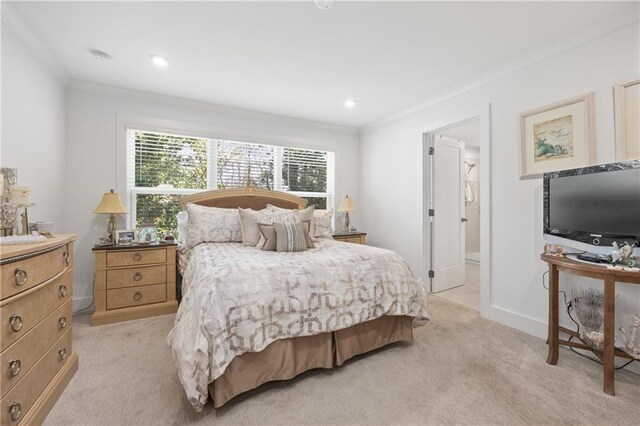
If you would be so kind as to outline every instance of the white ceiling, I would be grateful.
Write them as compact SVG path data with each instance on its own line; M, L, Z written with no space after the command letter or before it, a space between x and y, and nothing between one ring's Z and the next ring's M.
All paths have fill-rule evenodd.
M338 0L332 10L319 10L310 0L299 2L248 3L244 2L11 2L12 7L53 53L73 79L81 80L258 111L358 127L416 105L435 94L628 7L631 3L592 2L578 3L539 2L523 3L346 2ZM149 60L150 54L159 54L170 59L170 67L157 69ZM92 47L113 55L112 61L97 61L87 52ZM350 110L344 107L345 99L358 98L357 108Z

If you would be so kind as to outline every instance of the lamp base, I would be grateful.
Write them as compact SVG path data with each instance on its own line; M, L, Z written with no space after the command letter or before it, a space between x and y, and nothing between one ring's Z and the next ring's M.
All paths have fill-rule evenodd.
M344 221L344 232L347 233L349 232L350 227L350 223L349 212L345 212Z
M112 243L115 242L114 239L114 235L116 228L116 223L115 214L110 214L110 215L107 227L107 233Z

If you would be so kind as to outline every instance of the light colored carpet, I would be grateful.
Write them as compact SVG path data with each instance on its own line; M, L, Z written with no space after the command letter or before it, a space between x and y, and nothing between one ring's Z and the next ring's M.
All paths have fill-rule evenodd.
M465 284L461 286L448 290L437 293L436 296L440 297L474 310L480 313L480 264L475 262L466 262L465 267Z
M478 312L432 297L430 308L432 322L415 330L415 343L411 345L397 344L358 358L335 370L315 370L290 381L269 384L237 398L221 409L214 410L209 403L203 412L195 413L185 398L164 339L173 323L173 315L91 328L86 325L86 318L79 318L74 325L74 346L80 358L79 370L49 415L46 424L68 425L141 424L259 424L263 425L308 424L577 424L604 425L638 424L640 417L640 376L626 371L616 373L616 397L601 392L601 370L598 365L562 349L558 366L550 366L545 363L547 349L544 341L480 318Z

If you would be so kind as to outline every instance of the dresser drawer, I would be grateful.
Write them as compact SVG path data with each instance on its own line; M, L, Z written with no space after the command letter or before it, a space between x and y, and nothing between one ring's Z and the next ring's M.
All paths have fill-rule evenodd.
M107 290L107 297L106 306L107 310L148 304L157 303L166 301L166 284L158 284L139 287L134 287L110 290Z
M1 393L0 397L4 397L37 362L58 339L71 327L72 321L72 301L69 300L52 313L40 323L0 355L1 377Z
M342 237L336 240L343 242L347 242L351 243L360 244L362 243L361 237L357 236L353 237Z
M53 277L65 269L69 265L71 253L67 250L67 245L66 245L47 253L5 264L0 267L1 271L1 289L0 298L3 299L26 290Z
M49 384L54 377L62 367L72 353L71 340L71 329L69 329L47 352L27 374L2 399L1 403L0 424L5 425L15 425L19 423L32 406L38 397ZM12 409L17 418L13 421L11 415ZM18 411L21 413L17 416Z
M1 352L15 342L66 301L72 299L72 270L67 270L43 284L39 286L0 303L0 322Z
M106 253L106 264L107 268L125 266L132 266L153 264L166 262L166 249L133 250L110 252Z
M112 269L106 271L106 279L107 289L114 289L126 287L140 286L144 286L152 284L162 284L166 283L166 265L157 265L159 266L154 266L135 268Z

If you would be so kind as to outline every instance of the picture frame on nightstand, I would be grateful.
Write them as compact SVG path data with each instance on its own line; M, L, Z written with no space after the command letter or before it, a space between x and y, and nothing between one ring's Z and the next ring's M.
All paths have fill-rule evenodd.
M114 233L114 241L116 245L130 245L136 242L136 230L115 230Z

